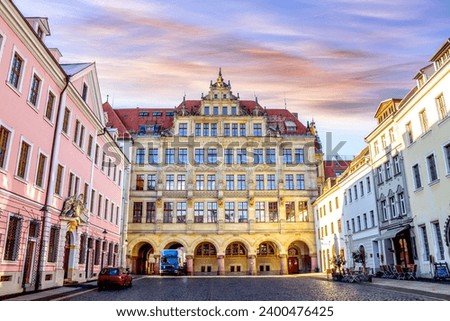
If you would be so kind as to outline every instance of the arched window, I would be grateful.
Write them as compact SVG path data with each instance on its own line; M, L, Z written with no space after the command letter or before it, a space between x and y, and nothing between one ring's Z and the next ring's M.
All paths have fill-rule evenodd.
M198 245L195 252L196 256L216 256L217 252L215 247L213 244L209 243L202 243Z
M244 245L242 243L238 242L234 242L229 245L228 246L226 250L226 255L229 256L245 256L247 252Z
M275 249L274 245L270 242L264 242L260 244L257 250L257 255L260 256L271 256L275 255Z

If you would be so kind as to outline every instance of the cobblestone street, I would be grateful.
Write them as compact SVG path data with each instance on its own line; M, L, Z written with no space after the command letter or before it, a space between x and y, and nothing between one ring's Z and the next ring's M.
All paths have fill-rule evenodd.
M409 289L401 290L391 289L372 283L350 283L334 282L311 277L222 277L200 278L190 277L144 277L135 279L132 288L121 290L111 290L99 292L95 289L79 295L68 297L62 300L81 301L209 301L417 301L441 300L446 298L429 293L422 293Z

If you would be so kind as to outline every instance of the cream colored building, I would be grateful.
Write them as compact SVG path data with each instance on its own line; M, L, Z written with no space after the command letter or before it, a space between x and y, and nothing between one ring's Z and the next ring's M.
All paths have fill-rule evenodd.
M434 262L446 262L450 265L450 223L450 122L448 102L450 101L450 61L450 39L446 41L432 57L429 65L420 70L415 77L417 84L403 100L401 108L395 116L395 121L405 146L403 153L412 213L414 219L415 253L419 275L426 277L434 277Z
M265 109L256 100L243 100L232 92L230 82L225 82L220 71L216 83L211 82L208 93L199 100L184 100L176 109L139 108L114 110L126 131L133 139L131 182L127 241L128 245L127 260L134 273L147 274L158 273L159 254L162 249L184 247L187 253L188 274L282 274L312 271L317 265L314 223L312 213L312 202L318 195L322 180L322 158L318 137L313 123L305 126L287 109ZM113 124L117 128L121 128L120 124Z

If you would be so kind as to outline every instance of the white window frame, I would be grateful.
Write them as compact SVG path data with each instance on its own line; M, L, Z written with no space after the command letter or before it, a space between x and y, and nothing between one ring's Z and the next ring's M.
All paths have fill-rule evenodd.
M12 49L12 54L10 60L7 76L6 74L6 84L13 90L19 94L19 97L22 93L22 89L23 81L27 66L27 62L28 62L23 53L14 45ZM20 56L23 61L22 69L20 74L17 88L12 85L9 81L10 75L11 73L13 60L16 53ZM28 102L28 98L27 96L27 100Z
M47 172L49 160L49 155L44 152L40 149L39 148L37 155L35 171L34 183L35 187L41 189L45 189L46 185L46 181L45 179ZM43 170L43 182L42 186L38 186L36 183L37 179L38 171L40 156L41 154L45 156L46 158L46 159Z
M29 174L30 170L30 164L33 153L33 144L29 140L22 136L21 137L17 154L17 163L15 167L14 176L17 179L23 181L28 181ZM30 147L30 151L28 155L27 156L27 165L25 170L25 174L23 178L17 175L18 167L19 169L20 159L21 149L23 142L27 143Z
M44 79L40 73L33 67L32 69L29 86L27 100L27 104L31 107L37 110L39 110L39 109L41 98L42 93L44 85ZM36 103L34 104L30 101L30 97L33 83L34 76L36 76L40 81L36 99Z
M14 129L8 126L0 120L0 126L4 127L6 129L10 132L9 138L7 144L6 151L5 162L4 167L0 167L0 171L7 172L8 172L10 156L11 154L12 143L14 136Z
M450 146L450 141L446 141L442 146L443 157L444 159L446 171L446 176L449 177L450 177L450 148L448 151L448 155L446 151L446 146Z
M436 154L435 152L431 152L425 156L425 162L427 170L428 178L428 183L431 184L439 181L439 175L438 166L436 158ZM433 156L434 161L434 165L436 173L436 179L432 180L430 168L428 158L431 156Z

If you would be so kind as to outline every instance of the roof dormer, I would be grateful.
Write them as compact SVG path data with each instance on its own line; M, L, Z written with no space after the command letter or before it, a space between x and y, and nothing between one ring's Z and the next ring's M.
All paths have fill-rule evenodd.
M26 19L38 37L40 39L44 42L46 37L50 35L50 30L48 22L48 19L45 17L28 17Z

